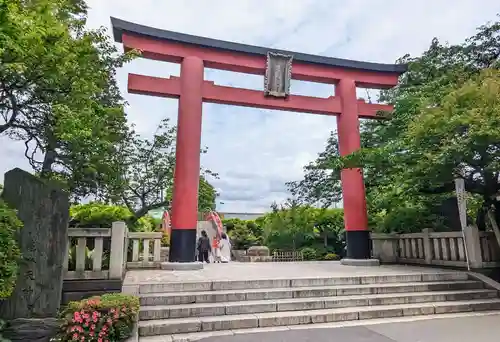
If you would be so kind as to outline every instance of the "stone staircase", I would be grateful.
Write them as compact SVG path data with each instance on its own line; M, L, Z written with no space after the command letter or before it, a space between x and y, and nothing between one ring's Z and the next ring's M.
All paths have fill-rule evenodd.
M144 284L139 287L141 306L139 321L139 331L140 341L171 341L195 335L206 335L211 332L220 333L225 331L345 321L365 320L407 316L428 315L463 312L500 310L500 299L496 290L487 289L481 281L470 279L466 273L457 272L394 275L282 279L238 281L213 281L186 283Z

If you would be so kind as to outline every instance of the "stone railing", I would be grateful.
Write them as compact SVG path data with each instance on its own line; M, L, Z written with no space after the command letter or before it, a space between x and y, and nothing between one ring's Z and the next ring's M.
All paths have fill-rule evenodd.
M168 248L161 247L162 232L129 232L124 222L114 222L111 228L68 228L68 245L65 263L64 274L64 280L105 279L122 279L126 269L139 268L160 268L160 263L168 259Z
M127 232L127 228L124 222L114 222L111 228L68 228L68 241L66 257L64 265L64 280L99 279L121 279L125 270L125 256Z
M479 232L476 226L469 226L465 232L465 242L462 232L434 232L430 229L424 229L421 233L403 234L384 234L372 233L371 235L373 246L373 257L387 263L418 264L457 267L467 267L467 255L472 269L490 268L500 266L500 249L498 245L493 232Z
M128 246L132 248L132 252L128 254L127 263L127 268L160 268L160 263L166 261L165 256L162 252L161 242L162 236L162 232L128 232Z

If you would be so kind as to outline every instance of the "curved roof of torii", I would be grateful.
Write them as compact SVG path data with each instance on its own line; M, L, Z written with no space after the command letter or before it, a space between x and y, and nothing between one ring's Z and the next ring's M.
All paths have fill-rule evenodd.
M387 64L359 61L321 56L289 51L242 44L192 35L155 28L134 23L111 17L114 38L116 42L122 42L122 34L127 33L149 37L159 40L165 40L178 43L234 52L265 56L270 51L289 55L293 55L294 60L302 62L333 67L388 73L403 74L407 69L406 64Z

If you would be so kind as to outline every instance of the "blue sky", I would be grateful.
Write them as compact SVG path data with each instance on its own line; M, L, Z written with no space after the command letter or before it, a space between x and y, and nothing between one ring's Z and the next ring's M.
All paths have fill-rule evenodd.
M329 56L386 63L391 63L406 53L418 54L425 50L433 37L456 43L473 34L476 27L495 18L495 14L500 12L500 2L496 0L482 0L480 7L478 1L458 0L411 1L407 0L275 0L271 1L259 0L182 0L90 0L89 26L95 28L102 26L110 27L110 16L150 26L197 35L249 44ZM303 166L313 159L323 148L330 131L335 129L335 118L322 116L210 104L204 104L202 145L208 147L208 153L202 157L202 165L220 174L220 179L212 181L221 194L218 207L219 211L244 212L267 211L272 201L282 201L288 196L284 183L301 178ZM126 93L126 80L128 72L165 77L179 75L179 65L138 59L119 70L118 79L122 92L129 104L127 111L130 120L144 136L151 136L158 123L166 116L176 123L177 101L131 94ZM206 69L205 79L224 85L261 90L263 86L263 77ZM29 164L23 159L23 145L0 138L0 174L16 166L29 169ZM326 97L333 94L333 87L305 82L292 81L292 94Z

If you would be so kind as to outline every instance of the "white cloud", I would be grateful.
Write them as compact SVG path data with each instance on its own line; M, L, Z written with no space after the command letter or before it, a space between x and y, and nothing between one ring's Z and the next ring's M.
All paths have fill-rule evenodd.
M89 4L91 8L88 26L110 26L110 16L164 29L238 42L337 57L390 63L406 53L418 54L426 48L433 37L456 43L473 34L476 27L492 19L500 10L500 3L495 0L472 1L458 0L451 3L447 0L424 1L368 0L333 1L329 0L241 0L237 1L221 0L204 1L200 0L144 0L140 2L129 0L90 0ZM220 174L221 178L213 183L221 192L219 210L255 212L266 210L272 201L286 198L284 182L300 178L303 166L322 150L330 131L335 128L335 118L293 113L205 104L204 111L202 144L209 147L209 152L201 158L203 165ZM129 118L143 134L151 134L159 121L166 116L176 121L177 101L126 94L126 77L129 72L160 76L179 75L179 65L145 60L135 60L119 71L118 78L123 93L130 105L128 109ZM262 89L262 77L207 69L205 77L219 84L256 89ZM1 173L15 166L29 168L23 157L23 145L0 138ZM291 92L326 97L333 93L333 87L294 81Z

